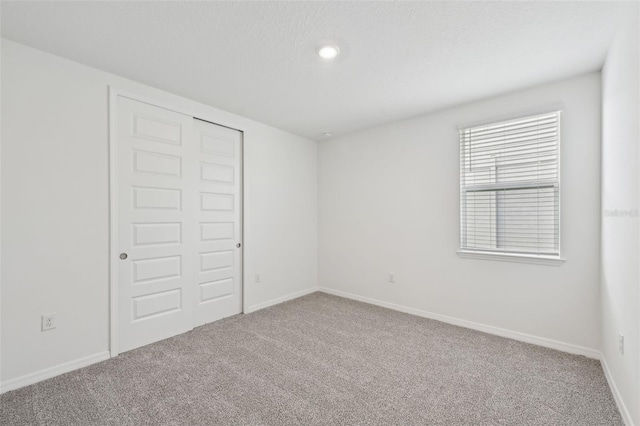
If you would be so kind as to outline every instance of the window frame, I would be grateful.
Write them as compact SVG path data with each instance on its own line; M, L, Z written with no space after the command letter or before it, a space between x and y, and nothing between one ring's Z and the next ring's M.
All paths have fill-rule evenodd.
M498 120L494 120L458 127L458 172L459 177L458 198L458 207L459 221L458 228L459 234L457 255L462 258L515 262L560 266L567 260L562 257L562 224L561 193L562 189L561 176L561 151L563 129L562 124L562 109L556 108ZM558 206L557 221L558 229L557 233L558 249L558 254L541 254L500 250L480 249L476 250L463 247L463 220L467 215L466 209L464 217L462 208L463 182L463 175L462 170L464 166L461 161L462 139L461 135L463 131L479 127L503 124L549 114L557 114L557 179L555 184L547 186L557 187ZM521 185L512 185L506 184L505 187L514 186L520 187Z

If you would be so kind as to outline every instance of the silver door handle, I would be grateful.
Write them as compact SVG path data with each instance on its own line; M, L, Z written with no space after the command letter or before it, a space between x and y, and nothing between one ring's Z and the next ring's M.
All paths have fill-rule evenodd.
M236 246L238 248L242 247L241 246L241 243L237 243Z
M119 256L120 259L123 260L127 259L128 256L127 253L121 253Z

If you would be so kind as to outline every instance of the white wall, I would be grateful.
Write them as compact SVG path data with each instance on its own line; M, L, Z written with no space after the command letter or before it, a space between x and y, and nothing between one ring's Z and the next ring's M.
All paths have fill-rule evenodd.
M317 143L312 141L88 67L8 41L2 40L2 230L2 383L14 385L29 375L50 372L65 363L98 358L108 351L109 196L108 191L108 85L160 100L206 117L214 117L216 122L245 131L245 279L246 307L254 309L297 292L315 288L317 284ZM40 331L40 314L57 312L58 328L44 333ZM258 284L252 279L257 272L261 274L262 282Z
M600 128L600 74L595 73L469 104L322 142L319 148L319 272L319 286L368 301L380 302L416 313L437 314L449 317L444 319L469 326L488 325L492 331L597 357L599 348ZM561 233L562 255L567 261L561 266L553 266L458 258L456 251L459 247L459 152L457 127L552 110L562 107ZM396 284L387 283L388 271L396 274Z
M639 147L640 141L640 83L638 18L635 14L635 21L627 28L620 32L610 49L602 73L602 269L601 295L602 329L602 353L614 390L626 408L626 417L629 424L640 425L640 232L638 213L640 206L640 151ZM625 336L625 354L621 354L618 349L618 333Z

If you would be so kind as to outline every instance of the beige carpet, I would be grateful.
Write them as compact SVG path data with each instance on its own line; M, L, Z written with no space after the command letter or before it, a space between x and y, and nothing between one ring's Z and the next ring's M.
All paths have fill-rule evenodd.
M500 425L623 425L598 361L551 350L320 293L314 294L251 314L240 315L195 329L195 331L129 352L108 361L0 396L0 424L5 425L348 425Z

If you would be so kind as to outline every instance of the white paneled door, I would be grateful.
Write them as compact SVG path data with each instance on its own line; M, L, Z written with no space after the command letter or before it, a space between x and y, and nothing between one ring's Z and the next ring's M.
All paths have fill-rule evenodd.
M118 276L118 352L122 352L188 331L198 325L241 312L241 210L241 132L195 120L189 116L124 97L117 96L117 214Z
M242 312L242 298L241 253L242 229L241 225L242 211L241 181L242 177L241 162L241 132L196 119L194 123L194 131L198 155L198 187L199 201L197 210L198 232L197 250L198 254L196 279L197 285L195 293L195 326L200 325Z

